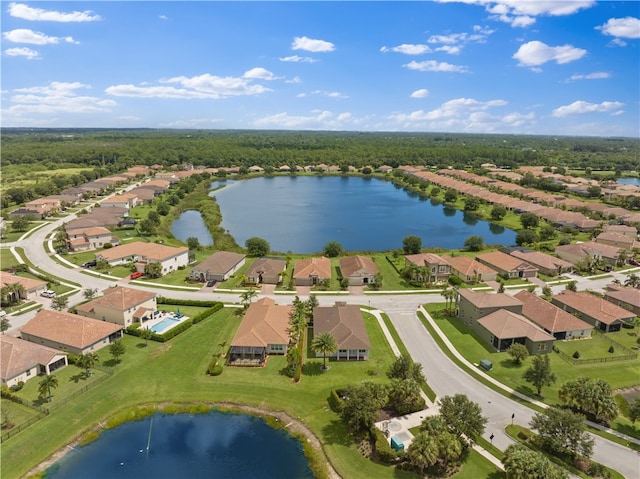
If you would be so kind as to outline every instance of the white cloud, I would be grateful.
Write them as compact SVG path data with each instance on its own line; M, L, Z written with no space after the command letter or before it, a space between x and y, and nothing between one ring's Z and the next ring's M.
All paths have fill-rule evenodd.
M303 50L312 52L316 53L325 52L331 52L335 50L335 45L332 43L327 41L316 39L312 39L304 36L302 37L295 37L291 47L294 50Z
M605 72L594 72L587 74L575 74L570 77L566 80L567 82L581 80L585 80L604 79L612 77L609 73Z
M71 37L62 37L48 36L45 34L40 32L36 32L29 29L16 29L3 33L5 40L15 43L21 43L41 45L50 44L59 44L61 41L69 43L78 43Z
M349 112L345 112L336 114L326 110L315 110L309 115L294 115L284 112L271 115L255 120L253 124L257 127L266 128L303 129L338 130L348 128L349 125L355 125L360 123L364 120L355 117Z
M559 118L563 117L593 113L609 113L613 115L617 115L623 113L624 103L613 101L605 101L601 103L591 103L584 101L576 101L568 105L562 106L553 110L552 115Z
M293 84L297 84L302 83L302 80L297 76L295 76L295 77L289 80L285 80L285 83Z
M431 48L427 45L421 44L403 44L393 47L388 47L384 46L379 50L382 52L393 52L405 54L410 55L420 55L431 52Z
M285 62L291 62L310 63L314 63L319 61L310 57L301 57L297 55L292 55L294 56L280 57L279 59L280 61Z
M250 79L273 80L278 79L273 73L261 67L256 67L249 70L243 74L243 78Z
M537 16L560 16L571 15L583 9L589 8L596 4L595 0L573 0L569 1L565 0L437 0L443 3L447 3L451 2L472 4L484 6L487 12L491 14L492 19L504 22L509 24L513 27L526 27L534 24Z
M429 90L425 89L419 89L411 93L410 97L413 98L426 98L429 94L430 93Z
M436 48L436 51L442 51L449 54L454 55L460 54L462 50L463 49L459 46L446 45Z
M177 128L179 129L184 128L188 129L193 128L205 128L213 126L224 122L223 118L199 118L195 119L183 120L178 120L158 125L163 128Z
M596 29L601 30L603 34L612 36L632 39L636 39L640 38L640 19L628 16L624 18L610 18L604 25L596 27Z
M167 84L177 84L182 87L159 85L150 85L144 84L139 86L128 84L110 86L105 90L109 95L120 96L150 98L181 99L219 99L234 96L246 96L262 94L271 90L259 84L253 84L251 78L221 77L209 74L204 74L198 76L190 77L180 76L161 80L160 83Z
M518 60L520 66L538 66L553 60L558 64L565 64L582 58L587 52L586 50L574 47L570 45L556 46L549 46L542 42L538 41L531 41L521 45L517 52L511 57Z
M159 17L158 18L162 20L168 20L168 16L164 15L159 15Z
M71 22L87 22L98 21L103 18L89 10L83 11L74 11L66 13L50 10L46 10L38 8L33 8L23 4L13 2L9 4L8 11L10 16L27 20L36 21Z
M467 67L463 66L450 64L446 62L439 62L432 60L428 60L420 62L412 61L410 63L403 65L405 67L411 70L423 71L428 72L449 72L464 73L468 71Z
M91 88L90 86L79 82L53 82L45 86L15 89L10 98L11 106L3 112L13 116L18 116L31 113L44 114L49 114L57 112L76 113L109 112L116 105L115 101L91 96L78 95L78 90Z
M18 48L10 48L5 50L4 53L9 56L21 56L26 58L30 60L37 59L41 59L38 51L34 50L24 47Z
M347 98L349 97L339 92L337 92L333 91L333 92L321 90L316 90L311 92L312 94L317 95L323 96L331 98Z

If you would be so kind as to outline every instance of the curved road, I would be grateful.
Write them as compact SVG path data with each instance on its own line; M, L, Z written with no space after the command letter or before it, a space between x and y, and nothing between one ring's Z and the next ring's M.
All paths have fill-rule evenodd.
M503 450L513 442L504 432L504 428L512 422L512 414L515 414L515 423L527 426L533 414L533 410L498 393L475 380L448 358L440 349L418 318L416 312L420 304L442 301L442 296L435 294L413 294L409 295L379 295L317 296L321 305L332 305L337 299L360 305L368 304L387 313L414 361L421 363L429 384L439 396L444 396L462 393L480 405L485 416L489 418L485 433L486 438L494 434L493 444ZM58 226L72 217L66 217L40 228L27 239L16 241L13 245L23 247L29 260L42 269L58 277L81 284L83 288L96 288L100 290L117 283L64 267L52 259L42 246L47 237ZM628 479L640 479L640 455L633 450L594 435L595 443L593 459L618 471ZM205 293L207 298L226 302L239 302L239 294L165 290L163 294L182 299L202 299ZM12 329L16 330L36 313L31 312L12 319ZM71 305L83 300L82 293L78 292L68 300ZM277 295L278 302L290 302L294 297ZM159 290L130 284L129 287L154 291Z

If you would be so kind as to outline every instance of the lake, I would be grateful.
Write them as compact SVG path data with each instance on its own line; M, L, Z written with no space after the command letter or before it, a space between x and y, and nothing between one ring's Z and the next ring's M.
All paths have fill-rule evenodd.
M616 181L621 184L628 185L634 185L640 187L640 178L634 178L628 177L626 178L618 178Z
M313 477L299 441L291 437L283 430L272 429L262 419L246 415L213 411L207 414L190 415L186 414L171 415L157 414L144 420L126 423L112 430L105 431L98 440L86 446L74 448L46 471L46 479L102 479L187 478L191 479L218 478L253 478L276 479L287 478L304 479Z
M514 245L516 232L483 220L430 199L421 197L387 181L359 177L277 176L224 182L226 186L211 193L217 199L223 219L221 226L229 231L239 245L243 246L248 238L256 236L268 241L273 251L284 253L289 251L304 254L320 252L329 241L337 241L348 251L386 251L401 248L403 237L414 235L421 237L423 247L461 248L468 236L479 235L489 244ZM219 187L221 183L213 182L212 187Z
M172 233L174 237L186 243L186 240L190 237L194 237L198 239L200 244L204 246L208 246L213 244L213 240L203 220L199 211L195 210L186 210L172 223Z

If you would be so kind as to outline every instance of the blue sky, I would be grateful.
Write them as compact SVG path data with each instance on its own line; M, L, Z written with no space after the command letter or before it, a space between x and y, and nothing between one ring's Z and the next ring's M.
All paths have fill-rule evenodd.
M640 137L640 2L575 0L444 0L425 2L206 2L109 2L0 2L2 38L2 127L87 127L408 131Z

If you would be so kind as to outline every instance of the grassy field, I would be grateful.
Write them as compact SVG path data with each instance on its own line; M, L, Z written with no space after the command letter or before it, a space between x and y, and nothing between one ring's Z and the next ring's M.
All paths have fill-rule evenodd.
M0 248L0 267L5 270L13 266L17 266L19 263L15 257L11 252L9 248Z

